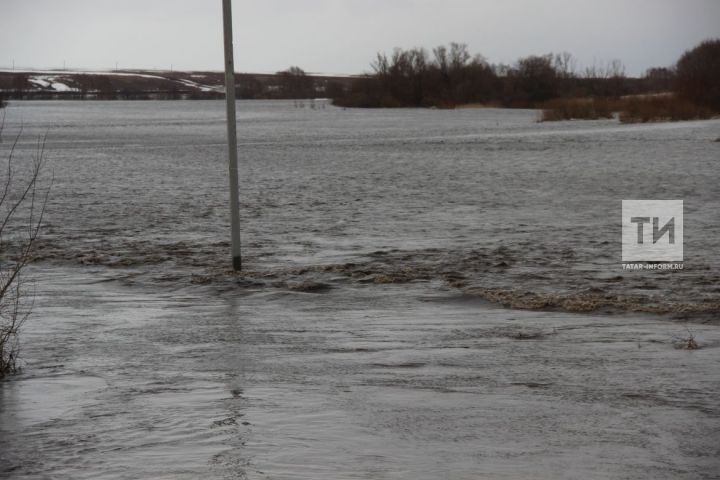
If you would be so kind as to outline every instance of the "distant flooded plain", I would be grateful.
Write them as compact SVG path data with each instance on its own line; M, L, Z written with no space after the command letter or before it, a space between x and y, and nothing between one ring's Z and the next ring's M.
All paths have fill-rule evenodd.
M7 154L11 137L24 125L18 158L29 158L36 137L47 132L47 172L55 173L44 235L31 270L36 286L35 310L23 334L24 373L0 385L0 475L11 478L243 478L272 479L413 478L714 478L720 467L720 321L720 142L720 120L629 126L612 120L540 123L532 110L344 110L319 102L252 101L238 103L242 232L245 272L230 272L223 103L179 102L16 102L9 105L0 153ZM625 272L620 265L621 199L684 199L685 211L685 269L678 271ZM691 334L703 348L691 351L676 347Z

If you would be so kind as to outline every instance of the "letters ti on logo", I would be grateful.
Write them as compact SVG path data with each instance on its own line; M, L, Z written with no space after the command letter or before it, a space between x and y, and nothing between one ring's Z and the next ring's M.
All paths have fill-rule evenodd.
M622 200L622 262L683 262L683 200Z

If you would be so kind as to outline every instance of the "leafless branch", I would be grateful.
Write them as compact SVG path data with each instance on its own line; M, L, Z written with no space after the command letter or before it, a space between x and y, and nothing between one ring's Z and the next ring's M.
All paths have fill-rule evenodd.
M38 138L37 143L32 154L32 166L24 175L15 168L17 149L23 132L21 127L14 139L7 155L6 177L0 181L2 188L0 195L0 378L7 374L17 371L20 348L19 334L20 330L31 311L34 295L27 292L27 282L23 274L25 268L31 260L34 245L39 235L46 209L49 193L54 179L51 179L46 189L40 186L40 176L45 163L45 151L47 134ZM4 121L0 126L0 134L4 125Z

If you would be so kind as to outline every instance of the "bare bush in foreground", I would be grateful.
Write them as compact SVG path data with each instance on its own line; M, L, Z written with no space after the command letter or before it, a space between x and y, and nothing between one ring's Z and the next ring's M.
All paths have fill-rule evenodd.
M0 378L16 372L18 368L18 357L20 349L19 332L31 310L33 294L27 291L28 285L23 275L25 269L32 257L33 247L39 234L50 188L42 189L39 184L40 175L44 162L45 137L39 138L30 165L17 165L17 147L23 131L19 131L4 159L4 165L0 164L3 171L0 177Z

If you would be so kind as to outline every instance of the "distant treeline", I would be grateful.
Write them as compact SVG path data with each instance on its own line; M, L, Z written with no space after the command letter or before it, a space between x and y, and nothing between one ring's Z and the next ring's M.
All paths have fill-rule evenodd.
M536 107L551 99L564 98L618 98L622 96L666 92L673 90L683 91L690 95L700 92L716 91L720 85L720 78L715 71L714 82L699 83L688 78L687 70L700 68L704 62L711 62L717 71L718 61L718 40L705 42L698 48L703 50L701 58L689 60L688 54L673 68L652 68L641 78L626 77L624 65L617 59L578 71L576 60L567 52L521 58L512 65L491 65L481 55L471 55L466 44L453 43L435 48L430 52L420 47L408 50L397 49L389 56L381 52L372 64L373 72L354 82L344 94L333 99L336 105L350 107L426 107L449 108L464 104L481 104L508 107Z
M691 118L712 115L720 110L720 40L708 40L684 54L674 66L651 68L640 78L627 77L622 61L612 60L579 70L575 58L567 52L520 58L513 65L490 64L481 55L472 55L465 44L453 43L428 51L422 48L406 50L396 49L390 56L380 53L372 64L373 72L362 76L340 77L309 75L296 65L275 74L236 73L236 91L239 99L293 99L332 98L335 105L347 107L427 107L448 108L470 104L507 107L548 108L547 119L582 118L604 118L625 107L614 100L642 95L673 93L663 102L657 101L631 106L635 113L625 118ZM0 73L0 107L4 99L220 99L224 98L224 75L220 72L157 72L124 71L105 74L8 72ZM48 76L65 87L59 90L41 83ZM651 108L659 113L646 112Z
M0 72L0 98L16 100L33 99L142 100L146 99L165 100L188 99L224 99L224 74L220 72L155 72L129 71L102 73L67 73L60 71L48 73L20 72ZM286 70L273 74L236 73L236 92L239 99L305 99L342 96L353 81L353 77L314 76L306 74L300 67L291 67ZM67 88L58 90L49 85L43 85L42 81L50 77Z

